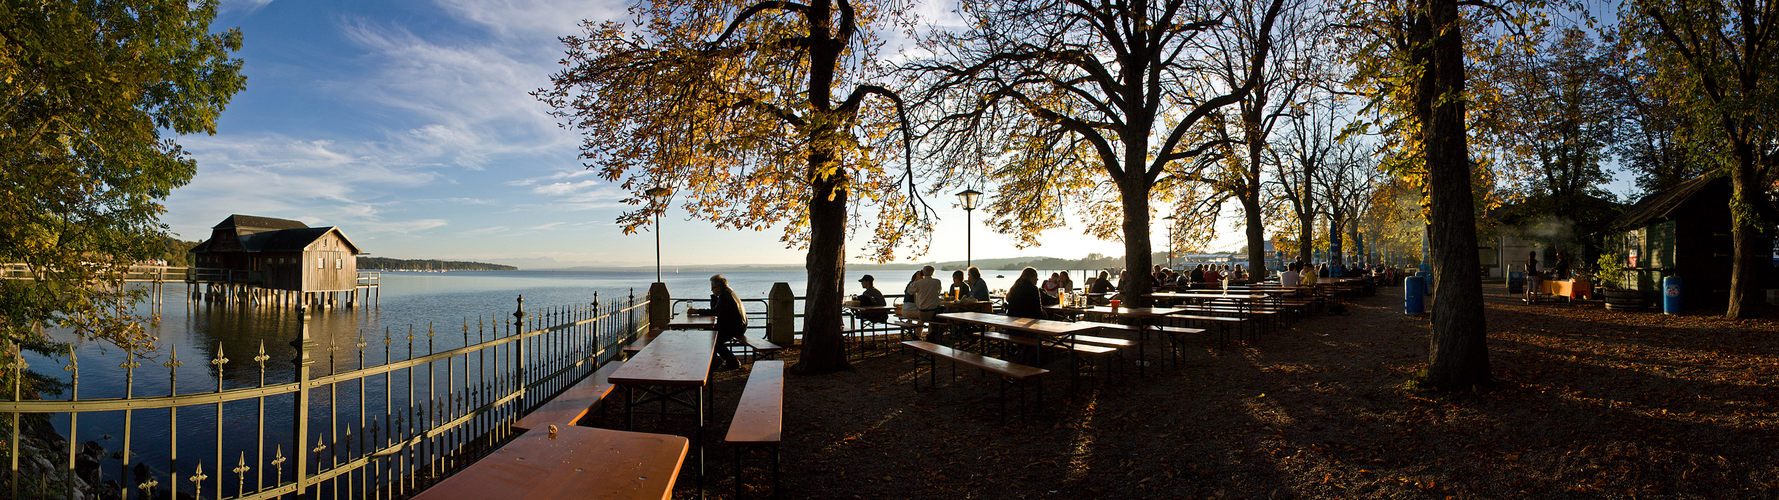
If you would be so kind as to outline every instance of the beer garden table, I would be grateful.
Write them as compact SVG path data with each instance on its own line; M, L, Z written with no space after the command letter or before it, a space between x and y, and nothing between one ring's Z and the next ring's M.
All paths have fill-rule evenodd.
M688 451L688 439L678 436L565 425L534 428L445 480L421 492L416 498L430 500L545 499L573 497L627 499L670 499L680 469Z
M698 453L698 487L702 493L704 468L703 430L708 384L716 343L716 333L708 330L664 332L610 375L607 380L624 390L626 406L626 427L632 427L634 422L634 406L651 402L661 402L663 419L667 414L667 405L671 403L692 409L694 413L695 429L691 436L692 446ZM690 402L680 398L689 393L695 396ZM637 399L637 392L642 392L642 400Z

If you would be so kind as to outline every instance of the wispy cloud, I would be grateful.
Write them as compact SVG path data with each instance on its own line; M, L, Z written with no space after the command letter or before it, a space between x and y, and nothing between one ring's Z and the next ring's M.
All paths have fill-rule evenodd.
M170 217L168 222L187 232L212 224L228 213L248 213L299 218L313 224L351 224L369 231L412 232L446 225L441 218L404 221L385 220L381 212L389 202L383 191L429 185L439 177L423 158L394 154L384 145L372 143L336 143L325 140L305 140L278 135L226 136L187 136L180 141L198 160L200 168L192 183L169 197Z
M538 39L552 42L559 36L579 32L577 25L586 18L596 22L623 16L626 12L625 2L618 0L437 0L438 4L446 11L463 20L484 26L503 37Z
M221 3L221 10L228 11L254 12L270 4L274 0L223 0Z

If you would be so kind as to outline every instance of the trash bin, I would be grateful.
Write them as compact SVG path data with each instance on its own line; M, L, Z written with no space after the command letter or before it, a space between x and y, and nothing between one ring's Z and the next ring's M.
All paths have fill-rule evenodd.
M1404 283L1405 314L1418 315L1424 313L1426 290L1426 278L1419 276L1405 278Z
M1526 279L1523 271L1510 271L1507 283L1507 290L1509 294L1520 294L1524 293L1526 283Z
M1663 279L1663 310L1664 314L1673 315L1677 315L1681 313L1681 278L1677 275L1669 275Z

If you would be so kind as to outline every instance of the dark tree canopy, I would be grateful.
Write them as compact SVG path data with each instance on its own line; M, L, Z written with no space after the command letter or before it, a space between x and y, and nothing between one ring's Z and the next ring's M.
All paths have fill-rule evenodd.
M941 167L940 186L994 184L986 210L991 225L1029 245L1040 231L1063 225L1065 206L1084 210L1089 233L1104 238L1123 237L1128 269L1147 270L1152 262L1150 227L1152 198L1168 189L1170 166L1205 153L1213 144L1196 143L1193 130L1214 112L1243 98L1261 77L1251 70L1236 81L1219 80L1214 55L1222 53L1214 33L1249 25L1260 35L1253 53L1263 61L1270 49L1270 33L1285 1L1274 0L1262 8L1243 10L1234 1L1176 0L1099 3L1076 0L1018 1L964 0L960 5L967 29L936 32L923 44L935 57L905 66L919 81L915 108L929 125L923 140L933 162ZM1121 285L1125 296L1142 303L1154 285L1147 272L1135 272Z

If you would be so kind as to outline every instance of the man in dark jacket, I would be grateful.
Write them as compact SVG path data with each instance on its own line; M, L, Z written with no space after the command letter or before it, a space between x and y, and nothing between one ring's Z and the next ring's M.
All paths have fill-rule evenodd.
M743 340L748 322L746 312L739 299L729 286L725 277L719 274L711 277L711 308L702 310L688 310L690 314L716 315L717 349L716 353L722 360L722 364L716 369L720 371L730 370L739 367L738 361L727 344L730 339Z
M864 275L859 281L865 290L855 298L861 307L880 306L887 305L886 299L880 291L874 287L874 277L870 275ZM881 311L859 313L859 318L866 321L878 323L887 323L887 312Z
M1041 293L1037 287L1038 273L1034 268L1028 267L1022 271L1021 275L1009 289L1006 298L1006 315L1011 317L1043 319L1044 315L1040 301Z

